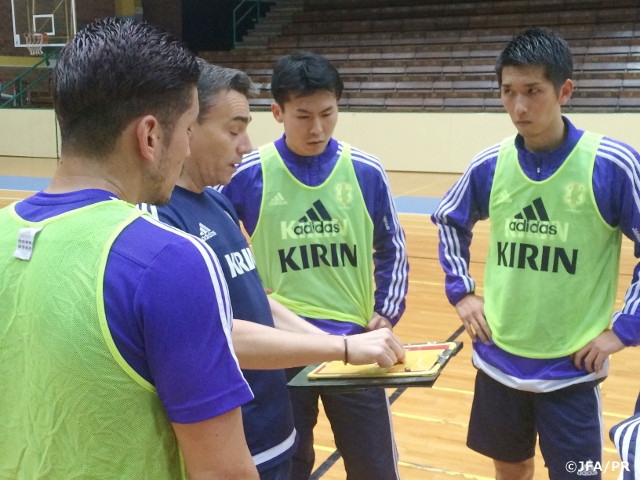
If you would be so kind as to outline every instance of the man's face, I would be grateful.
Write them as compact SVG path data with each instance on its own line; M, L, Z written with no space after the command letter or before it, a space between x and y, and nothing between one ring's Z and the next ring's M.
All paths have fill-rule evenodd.
M276 104L272 104L272 112L276 120L283 124L286 136L286 143L289 149L300 156L313 156L321 154L325 149L333 134L338 118L338 102L334 93L324 90L320 90L308 96L290 98L285 104L283 108Z
M242 162L243 155L251 152L252 146L247 130L248 125L251 119L248 100L243 94L234 90L223 90L216 95L215 105L207 112L202 120L194 125L191 141L191 155L185 166L188 170L190 178L203 189L207 186L216 185L225 185L229 183L237 165Z
M192 94L192 100L191 105L176 121L168 143L164 144L156 167L150 175L153 186L151 195L155 197L152 201L146 202L158 205L166 204L169 200L172 192L182 169L185 160L190 154L190 138L192 133L192 129L197 119L199 108L196 88L194 86Z
M532 145L544 149L546 142L553 138L559 128L564 128L561 116L561 107L570 97L573 85L571 80L566 80L558 92L555 88L554 84L545 76L543 66L532 66L520 67L508 66L503 68L502 74L501 97L503 105L520 134L525 138L525 145Z

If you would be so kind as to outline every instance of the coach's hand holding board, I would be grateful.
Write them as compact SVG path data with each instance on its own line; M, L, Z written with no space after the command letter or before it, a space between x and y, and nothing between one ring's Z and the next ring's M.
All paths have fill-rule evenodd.
M313 380L348 378L383 377L401 377L434 376L438 374L452 355L454 355L462 345L455 342L432 342L430 343L406 345L403 347L405 354L403 360L391 365L377 363L361 364L348 363L335 361L323 363L308 373L308 379Z
M398 363L404 363L406 360L406 351L400 339L389 328L382 328L370 332L343 337L345 345L345 357L344 362L354 365L370 364L372 359L375 358L375 363L384 368L389 368Z
M385 328L348 336L292 332L256 324L245 320L234 319L232 335L235 352L242 368L258 370L304 366L334 360L340 363L363 364L377 363L386 368L391 367L399 362L404 364L406 355L402 341L389 329Z

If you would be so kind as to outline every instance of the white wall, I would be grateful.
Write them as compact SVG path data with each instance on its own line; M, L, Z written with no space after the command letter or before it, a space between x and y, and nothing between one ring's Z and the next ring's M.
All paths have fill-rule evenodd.
M0 109L0 156L32 157L39 158L58 158L58 142L57 127L53 110L49 109Z
M385 168L391 171L416 171L461 173L477 152L516 132L506 113L387 113L341 112L334 136L380 158ZM58 157L58 140L53 110L25 110L1 109L0 114L0 156L49 157L54 158ZM583 114L567 115L579 128L588 129L626 142L640 151L640 114ZM249 130L254 146L258 146L280 137L283 131L282 126L275 121L270 112L253 112Z
M385 113L341 112L334 136L339 139L379 157L386 169L393 171L415 171L461 173L479 151L516 132L507 113ZM598 114L574 113L566 115L579 128L591 130L623 141L640 150L640 114ZM271 141L282 135L283 129L273 118L270 112L254 112L249 132L255 147Z

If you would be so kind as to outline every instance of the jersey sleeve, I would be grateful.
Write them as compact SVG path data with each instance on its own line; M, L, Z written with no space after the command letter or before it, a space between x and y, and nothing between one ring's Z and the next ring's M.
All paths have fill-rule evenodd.
M439 242L438 251L440 264L445 274L445 292L450 303L455 306L459 301L467 295L475 292L475 282L469 274L470 248L473 234L472 230L476 222L490 217L488 209L492 183L499 146L495 146L477 155L461 177L445 195L430 219L438 228Z
M166 246L147 267L136 290L135 308L142 320L141 325L149 371L170 421L180 423L193 423L217 416L238 407L252 399L252 394L241 372L231 344L231 309L225 280L215 255L202 241L185 235L182 240Z
M593 187L598 207L605 221L615 227L619 226L624 235L634 243L634 257L640 258L640 156L634 149L620 142L605 137L601 143L596 160L593 177ZM631 282L627 289L622 309L614 313L612 330L626 346L640 346L640 314L638 310L640 303L640 264L637 263L633 271Z
M373 235L373 254L375 285L374 300L374 311L387 319L395 326L405 310L409 268L405 235L400 223L387 176L378 159L357 149L352 149L352 159L354 163L354 167L367 209L372 220L374 228Z

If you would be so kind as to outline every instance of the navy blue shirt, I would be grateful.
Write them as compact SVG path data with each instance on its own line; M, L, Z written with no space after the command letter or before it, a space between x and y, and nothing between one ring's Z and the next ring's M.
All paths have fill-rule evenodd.
M208 244L218 257L227 282L234 318L251 321L270 327L274 325L269 303L257 272L252 252L240 228L236 213L227 198L209 187L201 194L176 186L167 205L160 207L144 206L161 221L197 236ZM295 438L292 413L283 370L242 370L255 396L254 400L242 406L245 435L250 451L259 470L263 471L283 461L292 455Z

